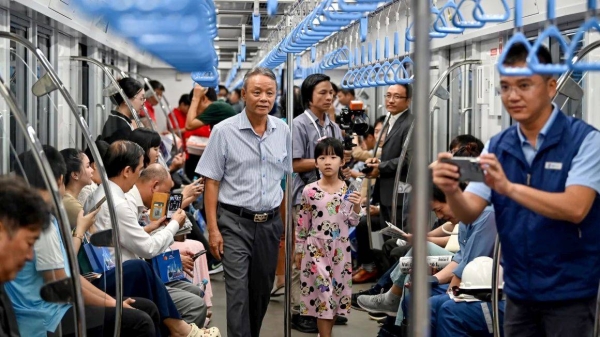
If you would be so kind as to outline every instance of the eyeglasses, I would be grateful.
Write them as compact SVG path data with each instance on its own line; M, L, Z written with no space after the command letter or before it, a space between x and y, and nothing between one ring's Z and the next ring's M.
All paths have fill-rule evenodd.
M146 101L146 97L143 95L137 95L139 96L135 96L134 99L141 100L142 104L143 103Z
M521 95L529 93L535 87L541 84L542 83L534 83L524 82L515 86L511 86L503 84L500 84L498 91L504 96L508 96L512 93L513 89L517 95Z
M408 97L406 96L394 95L386 94L384 97L385 99L389 101L393 99L395 101L402 100L400 99L405 99Z

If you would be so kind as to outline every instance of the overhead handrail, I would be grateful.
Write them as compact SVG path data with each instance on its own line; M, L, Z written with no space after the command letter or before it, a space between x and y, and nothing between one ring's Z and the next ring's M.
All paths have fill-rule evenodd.
M465 28L454 25L454 20L453 23L454 27L448 25L444 17L446 11L450 11L454 13L452 16L453 20L456 15L459 22L464 22L464 18L458 8L457 4L453 0L449 0L440 10L434 21L433 27L437 32L451 34L459 34L463 33Z
M598 18L600 11L597 7L597 0L587 0L587 5L588 9L586 13L586 20L582 26L580 27L571 40L571 43L566 54L567 61L570 61L570 68L576 71L600 71L600 62L584 62L580 60L583 58L575 58L574 56L578 47L580 42L583 40L585 33L594 28L600 34L600 21Z
M465 20L463 16L454 15L452 18L453 25L460 28L467 29L474 29L483 27L485 24L485 22L474 20ZM478 0L461 0L458 4L456 10L457 13L461 13L461 9L464 4L468 2L472 2L476 4L480 1ZM475 6L473 11L477 11L479 7Z
M584 47L574 56L570 59L566 60L571 64L575 63L582 59L597 48L600 48L600 39L589 44ZM561 75L557 82L557 91L553 99L556 99L557 95L561 92L564 86L568 83L568 79L573 75L574 69L571 68L566 72Z
M544 64L540 63L537 56L538 51L546 40L551 38L555 40L564 52L567 52L568 48L567 43L559 29L556 26L556 4L555 0L547 0L547 19L544 30L537 39L530 50L527 59L527 65L534 73L550 75L561 74L569 70L569 63Z
M474 9L473 14L474 19L478 21L483 23L494 22L503 22L507 21L510 17L510 9L507 0L501 0L502 5L504 10L504 14L486 14L481 6L482 0L476 0L476 5ZM515 5L516 7L516 2Z
M520 67L522 68L506 66L505 67L504 62L508 53L513 45L520 43L524 45L528 52L531 52L531 45L523 32L523 18L522 14L523 0L515 0L515 26L513 35L504 47L503 51L498 60L498 70L501 76L530 76L534 73L529 67Z

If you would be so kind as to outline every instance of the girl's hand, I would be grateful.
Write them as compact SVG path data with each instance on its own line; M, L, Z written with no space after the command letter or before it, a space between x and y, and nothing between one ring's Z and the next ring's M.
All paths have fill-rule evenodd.
M348 200L354 204L353 208L354 212L354 213L359 214L361 209L361 196L359 192L356 191L348 195Z
M297 270L301 270L302 253L296 253L295 258L295 265Z
M82 210L79 212L77 220L76 229L77 234L82 235L84 235L90 228L94 223L97 215L101 209L101 207L94 211L84 216L84 211Z

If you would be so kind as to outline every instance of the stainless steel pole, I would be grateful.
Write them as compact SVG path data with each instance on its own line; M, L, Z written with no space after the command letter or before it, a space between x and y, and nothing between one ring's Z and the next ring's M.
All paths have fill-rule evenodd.
M424 337L429 336L429 291L426 241L427 227L430 212L429 207L431 190L428 169L428 152L431 140L429 126L429 101L428 97L430 85L429 66L431 57L429 35L430 19L430 6L428 1L412 0L413 18L416 40L414 44L415 48L415 56L414 75L415 80L414 101L415 122L414 137L418 136L420 141L415 142L413 161L415 165L414 176L415 187L413 191L414 200L412 210L412 227L414 238L413 253L412 284L410 324L411 336L416 337Z
M291 172L286 175L286 189L285 194L286 198L285 241L285 255L286 259L285 270L285 284L284 323L284 337L291 337L291 300L292 274L293 258L295 249L293 244L294 234L294 229L292 209L293 202L292 197L293 189L292 174ZM293 119L294 93L293 75L294 63L294 55L288 52L286 63L286 118L291 135L293 131L292 123ZM292 148L287 149L289 156L292 152Z

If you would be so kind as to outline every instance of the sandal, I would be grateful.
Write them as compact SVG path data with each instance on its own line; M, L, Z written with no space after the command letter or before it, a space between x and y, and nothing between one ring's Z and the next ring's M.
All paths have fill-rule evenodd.
M191 330L187 337L221 337L220 331L219 329L215 327L208 329L202 329L198 328L196 324L192 323L190 325L192 329Z
M283 285L279 286L274 287L270 295L270 297L279 297L285 294L285 291L281 292L279 291L284 290L285 286Z

